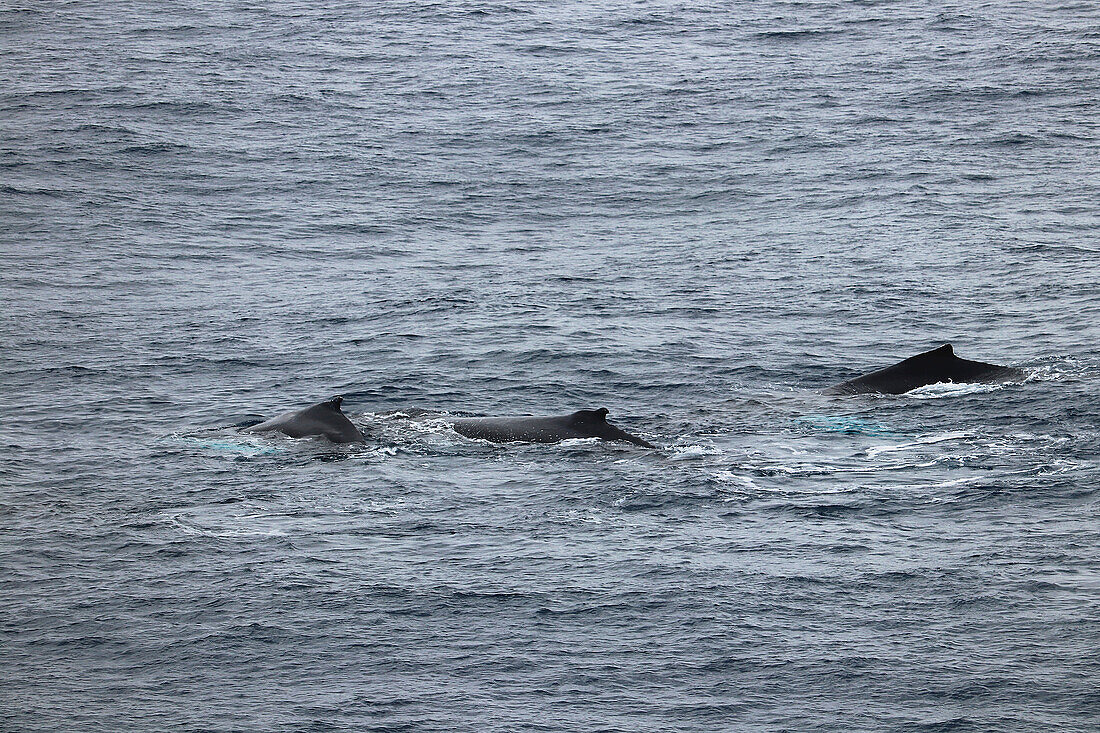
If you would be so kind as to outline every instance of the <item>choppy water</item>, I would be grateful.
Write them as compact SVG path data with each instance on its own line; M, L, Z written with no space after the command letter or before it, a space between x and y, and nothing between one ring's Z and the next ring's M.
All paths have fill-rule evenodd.
M1100 534L1099 513L1100 10L1092 3L762 2L732 9L724 3L95 3L83 1L0 5L0 235L2 460L0 514L0 727L6 730L1087 731L1100 726ZM556 446L488 446L388 411L416 408L463 414L557 413L602 406L659 450L576 441ZM1026 383L991 387L931 387L903 397L823 397L819 388L949 341L962 356L1027 368ZM359 449L241 436L225 426L337 395L371 440Z

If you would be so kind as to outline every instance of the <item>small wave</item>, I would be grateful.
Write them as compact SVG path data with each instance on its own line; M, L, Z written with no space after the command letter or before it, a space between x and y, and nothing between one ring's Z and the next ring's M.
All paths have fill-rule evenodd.
M584 509L573 509L547 514L547 518L566 525L581 524L603 524L604 520L600 515L600 509L596 507L589 507Z
M624 18L617 25L629 27L666 26L670 25L675 21L656 12L651 12L646 15L637 17Z
M262 513L239 514L222 517L232 523L217 527L213 527L203 522L192 511L182 510L183 511L166 512L161 515L163 520L188 535L222 539L231 539L277 537L286 536L287 532L280 528L259 526L250 522L254 520L268 519L267 515ZM252 508L258 508L251 504Z
M192 148L185 144L166 141L158 141L132 145L123 148L119 151L124 154L137 155L148 155L153 156L165 153L174 153L188 151Z
M968 433L961 431L952 431L944 433L929 435L913 441L895 445L872 447L866 449L865 453L870 458L874 458L881 454L908 450L938 443L963 439L973 437Z
M755 490L760 489L751 477L726 470L714 473L713 477L720 482L727 484L733 484L747 490Z
M712 478L724 486L726 492L733 492L735 496L724 496L721 501L730 501L740 498L749 493L758 494L775 494L786 495L825 496L853 493L858 489L853 485L818 487L809 488L802 486L785 485L779 486L764 486L756 482L752 477L730 470L722 470L711 474ZM791 470L789 474L798 474L796 470Z
M35 187L36 188L21 188L3 183L0 187L0 194L14 196L38 196L50 198L62 198L68 193L64 190Z
M1012 245L1006 248L1011 252L1022 253L1041 252L1060 253L1073 252L1092 255L1100 253L1100 248L1085 242L1031 242Z
M130 101L116 102L104 105L105 109L148 113L157 112L174 113L184 115L195 115L203 113L215 113L226 114L243 112L240 108L227 104L220 105L216 103L200 100L154 100L152 101ZM76 93L80 90L64 90L55 93Z
M1021 146L1029 146L1043 142L1041 138L1037 136L1018 132L995 136L987 140L981 142L981 144L988 145L992 147L1000 147L1009 148Z
M832 29L791 29L787 30L780 30L760 32L755 34L756 38L764 40L789 41L814 40L829 37L843 33L843 31Z
M1092 464L1084 460L1056 459L1049 463L1038 467L1036 471L1036 476L1050 476L1076 472L1091 468Z
M893 491L926 491L930 489L948 489L956 487L966 487L989 481L987 476L967 476L959 478L942 480L942 481L896 484L891 487ZM937 498L932 501L943 501Z

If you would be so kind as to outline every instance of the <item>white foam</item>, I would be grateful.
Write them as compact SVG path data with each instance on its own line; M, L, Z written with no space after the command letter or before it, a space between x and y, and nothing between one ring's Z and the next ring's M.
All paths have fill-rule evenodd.
M287 534L284 530L270 526L264 527L249 523L255 521L269 519L265 514L228 515L223 518L229 523L218 527L208 526L200 522L194 513L183 511L162 513L162 518L186 534L223 539L258 538L283 536Z
M747 489L758 489L757 484L750 477L732 472L733 471L724 470L713 474L714 478L724 483L729 483L738 485Z
M600 439L596 437L580 437L576 438L572 438L561 440L558 444L564 447L570 447L592 445L600 442Z
M970 437L968 433L961 431L952 431L944 433L929 435L910 442L893 445L866 448L866 455L870 458L874 458L881 454L908 450L947 441L957 440Z
M962 396L997 391L1003 389L1008 383L989 384L985 383L964 383L942 382L922 386L905 393L904 397L923 400Z
M1091 468L1091 464L1086 461L1077 461L1066 459L1057 459L1048 466L1039 469L1036 475L1041 476L1048 476L1074 472L1083 469Z
M702 457L722 455L722 451L714 446L693 444L695 445L678 446L674 447L668 457L671 460L689 460Z

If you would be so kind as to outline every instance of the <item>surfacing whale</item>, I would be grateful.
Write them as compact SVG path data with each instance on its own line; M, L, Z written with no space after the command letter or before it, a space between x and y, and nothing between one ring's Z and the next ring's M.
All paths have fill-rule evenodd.
M581 410L565 416L531 417L467 418L455 419L453 429L463 436L497 442L522 442L551 443L574 438L588 438L595 437L609 441L626 441L642 447L651 448L655 446L610 424L605 420L610 411L604 407L596 410Z
M925 385L950 382L959 383L996 383L1023 379L1025 375L1021 369L962 359L956 356L950 343L906 359L894 365L836 385L826 390L826 394L849 394L872 393L901 394Z
M314 436L322 436L335 443L365 442L360 430L341 412L342 396L335 396L329 400L321 402L301 410L288 412L266 421L245 429L245 432L256 433L260 432L277 431L294 438Z

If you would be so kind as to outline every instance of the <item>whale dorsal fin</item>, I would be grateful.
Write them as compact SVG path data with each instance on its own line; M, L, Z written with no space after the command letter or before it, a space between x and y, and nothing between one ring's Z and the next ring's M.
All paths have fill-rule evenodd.
M340 411L343 398L339 395L337 395L326 401L321 403L321 405L327 407L336 411Z
M936 348L916 355L908 358L897 364L886 369L893 369L904 365L908 366L912 365L932 363L936 363L942 360L947 360L955 358L952 345L948 343Z
M576 412L571 415L572 422L577 423L606 423L606 418L609 413L608 408L600 408L596 410L581 410Z

